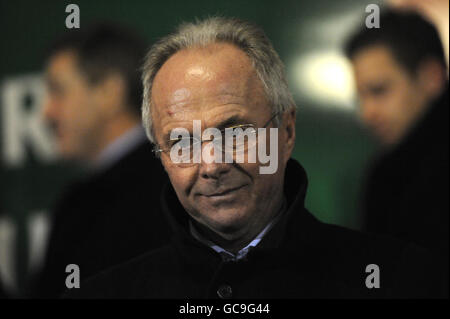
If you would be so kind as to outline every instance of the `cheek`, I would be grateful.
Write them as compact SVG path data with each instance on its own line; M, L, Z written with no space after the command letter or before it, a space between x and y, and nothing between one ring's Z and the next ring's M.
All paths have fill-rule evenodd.
M259 173L259 168L261 164L257 162L258 163L250 163L246 162L244 163L238 163L234 164L241 168L241 170L245 171L247 174L245 175L250 175L252 179L256 179L258 177Z
M66 125L70 125L72 123L79 125L86 116L89 109L86 104L85 93L81 92L78 90L73 90L68 93L65 97L62 102L62 110L61 114L64 121Z
M169 163L165 160L163 160L162 163L168 175L172 185L176 192L178 196L185 198L189 195L189 191L192 187L195 180L196 170L195 166L183 168L181 168L173 164Z
M385 109L388 114L392 119L392 120L397 122L402 120L411 110L415 108L417 101L414 90L406 85L396 90L389 104Z
M77 137L84 129L82 121L84 115L83 108L78 104L79 98L77 97L71 97L69 96L62 100L60 106L60 110L58 116L58 127L61 134L61 142L68 144L67 146L74 144Z
M279 165L278 170L273 174L259 174L260 164L251 164L247 163L245 164L240 164L241 168L246 171L247 174L251 176L252 181L251 183L253 184L250 190L250 196L251 196L257 199L270 199L272 194L277 190L271 185L280 185L280 178L283 178L280 174L283 170L284 165Z
M249 209L256 209L257 211L267 209L276 198L278 198L283 191L283 184L282 177L278 172L274 174L266 174L258 175L254 181L253 187L246 202Z
M101 135L98 133L102 130L101 125L101 120L95 107L87 94L75 94L68 99L64 106L64 110L61 115L60 122L63 147L67 149L67 152L75 152L77 153L84 149L89 145L96 142Z
M280 169L280 165L286 165L286 164L289 159L291 155L291 148L290 150L287 144L288 136L287 132L283 129L284 130L278 130L278 143L276 144L277 148L278 156L278 165L279 167L276 174L277 174Z
M101 127L102 123L101 115L97 106L91 96L86 93L82 93L73 98L68 109L67 115L71 117L67 120L69 121L72 129L83 131L78 133L82 134L84 132L89 133L93 132Z

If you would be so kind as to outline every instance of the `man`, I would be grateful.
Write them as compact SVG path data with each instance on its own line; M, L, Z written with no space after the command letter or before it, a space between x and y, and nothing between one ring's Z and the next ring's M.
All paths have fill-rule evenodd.
M438 257L440 266L448 273L449 187L448 162L449 141L448 136L449 115L447 74L442 46L436 31L431 25L416 14L387 11L381 14L380 29L363 29L351 38L346 49L353 65L360 103L362 120L378 138L384 147L384 151L371 170L364 200L364 210L366 214L366 227L368 231L389 234L419 244L431 250ZM448 281L444 281L443 289L448 291Z
M250 23L232 19L210 18L203 21L182 25L175 33L164 38L150 50L144 68L144 94L143 119L149 138L157 144L157 151L171 182L163 189L162 204L174 230L173 241L168 245L106 271L69 292L69 297L97 298L194 298L355 297L429 296L434 282L428 269L428 261L419 248L385 238L377 238L319 222L303 207L307 183L306 174L300 164L290 158L295 142L295 104L286 84L283 65L264 32ZM201 144L195 132L197 123L214 132L236 132L237 138L227 144L216 135L212 141L204 132ZM258 152L258 161L250 161L250 155L256 146L276 155L277 171L266 173L267 163ZM367 266L380 268L382 285L378 286L378 279L367 279ZM218 154L232 157L233 162L217 161ZM237 160L239 154L245 154L243 163ZM249 134L242 139L243 126ZM186 156L176 157L187 148ZM251 139L258 134L257 144ZM409 280L413 273L415 281Z
M56 133L59 150L64 159L76 161L89 169L88 177L71 186L55 210L53 228L48 249L47 259L38 289L34 294L38 297L57 297L66 287L66 265L76 264L80 270L82 280L106 268L129 259L165 243L169 232L167 223L160 213L159 198L161 186L167 177L159 162L151 152L151 147L140 124L140 111L142 91L139 68L145 53L145 45L130 31L111 25L99 25L82 31L76 31L68 34L55 44L50 53L46 69L46 78L48 93L44 114Z

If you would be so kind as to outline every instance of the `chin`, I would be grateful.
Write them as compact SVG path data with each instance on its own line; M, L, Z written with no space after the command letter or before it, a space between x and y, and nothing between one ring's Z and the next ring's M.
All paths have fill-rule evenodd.
M386 136L386 135L380 138L380 139L383 145L385 145L387 147L395 146L397 144L401 141L401 139L395 136Z
M234 209L218 209L212 214L205 214L203 219L206 223L207 227L219 232L225 233L229 233L234 232L242 228L248 224L248 214L242 209L232 208Z
M73 155L71 151L66 147L60 145L58 149L59 156L66 160L69 160L73 158Z

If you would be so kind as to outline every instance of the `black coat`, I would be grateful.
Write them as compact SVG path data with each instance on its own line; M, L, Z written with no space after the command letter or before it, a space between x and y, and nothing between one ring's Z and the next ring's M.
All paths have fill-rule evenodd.
M449 108L448 89L430 108L423 118L397 147L380 158L374 166L369 176L364 203L366 214L366 231L387 234L409 241L414 242L432 251L439 260L448 279L449 235ZM448 292L448 280L444 280L444 290Z
M57 297L66 289L65 280L68 275L64 270L69 263L79 265L82 280L116 264L121 263L168 242L170 233L168 224L162 215L160 205L160 193L163 185L168 178L159 160L155 158L151 152L151 145L147 142L143 142L108 169L72 186L61 200L54 214L54 223L43 273L39 278L37 287L33 293L33 297Z
M112 268L81 284L81 288L69 290L67 297L72 298L219 298L219 293L222 297L241 298L260 298L369 297L422 297L433 296L436 279L426 252L416 246L388 238L365 234L320 222L303 207L307 181L303 168L292 159L288 164L286 175L285 190L289 208L278 222L266 235L257 247L249 251L246 259L235 262L222 260L219 254L194 239L188 231L188 215L182 207L170 185L164 189L162 200L164 208L175 232L170 244L117 267ZM368 264L378 264L380 271L380 288L367 289L365 282L368 275L365 271Z
M0 278L0 299L6 299L7 297L7 295L3 288L3 286Z

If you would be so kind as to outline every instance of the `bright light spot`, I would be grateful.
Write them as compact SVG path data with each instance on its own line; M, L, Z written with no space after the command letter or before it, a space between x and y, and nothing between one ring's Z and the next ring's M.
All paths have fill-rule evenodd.
M325 105L330 105L346 109L353 110L354 105L353 99L355 90L352 69L349 61L343 55L336 52L320 52L301 57L295 64L295 79L297 88L303 96Z

